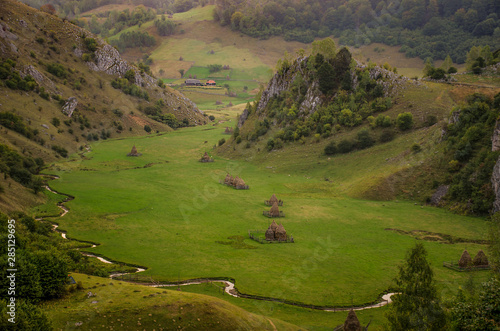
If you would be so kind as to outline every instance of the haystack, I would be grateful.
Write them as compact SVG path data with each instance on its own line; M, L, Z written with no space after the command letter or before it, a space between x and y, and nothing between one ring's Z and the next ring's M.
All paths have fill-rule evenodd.
M278 227L275 232L275 239L279 241L286 241L287 239L286 231L281 223L278 226Z
M265 237L267 241L273 241L274 239L275 233L271 227L270 225L269 227L266 231L265 233Z
M278 203L278 200L275 194L273 194L269 200L270 205L273 205L274 203Z
M272 217L280 217L280 212L278 206L278 204L276 203L274 203L271 208L269 212L269 216Z
M471 264L472 266L472 259L469 254L467 250L464 250L464 251L458 263L461 268L465 268L470 266Z
M483 251L484 250L479 250L479 251L475 257L472 262L474 266L488 266L489 264L488 258L487 257Z
M277 230L278 226L278 224L273 220L270 226L271 230L272 228L273 233Z
M238 177L235 177L238 179L235 179L234 183L234 187L238 189L239 190L243 190L245 187L245 181L242 179Z
M354 310L351 308L349 312L346 320L344 324L343 329L345 331L359 331L363 330L363 329L360 323Z
M130 153L127 154L127 156L140 156L143 154L139 153L138 152L135 145L133 145L133 146Z
M200 162L213 162L213 159L209 156L207 152L206 151L200 160Z
M231 185L232 177L230 174L227 174L225 178L224 183L226 185Z

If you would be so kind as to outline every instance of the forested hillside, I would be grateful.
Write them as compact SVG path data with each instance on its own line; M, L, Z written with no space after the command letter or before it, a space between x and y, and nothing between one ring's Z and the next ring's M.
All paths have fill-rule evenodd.
M467 51L474 45L488 45L492 48L500 48L500 30L499 26L500 2L492 0L463 1L459 0L410 0L396 1L366 0L344 1L334 0L320 1L316 0L300 1L264 1L216 0L217 8L213 16L220 24L229 26L233 29L258 38L267 38L274 35L282 35L288 40L297 40L306 43L312 42L317 37L325 37L331 35L340 38L340 44L358 46L379 42L389 45L401 45L401 51L409 57L431 58L435 60L444 59L449 54L455 63L464 63Z

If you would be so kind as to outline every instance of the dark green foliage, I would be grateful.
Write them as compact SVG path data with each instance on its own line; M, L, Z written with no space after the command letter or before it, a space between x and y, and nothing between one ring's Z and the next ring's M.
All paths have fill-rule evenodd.
M337 147L339 152L345 154L343 153L347 153L353 150L355 145L352 141L347 139L344 139L339 142Z
M327 155L333 155L337 153L337 147L335 142L333 141L332 141L327 145L326 145L324 149L324 153Z
M4 127L19 133L29 139L33 138L35 133L31 128L24 124L22 117L10 112L5 111L0 113L0 124Z
M93 53L94 52L97 50L97 43L95 39L93 38L85 38L84 40L84 44L89 51Z
M487 282L483 283L480 291L477 297L473 295L466 297L464 291L460 290L458 297L452 308L451 323L451 330L490 331L494 331L500 329L500 281L496 278L492 278Z
M446 318L443 309L441 308L436 289L432 270L426 259L427 253L422 243L417 243L414 248L409 251L403 265L399 266L399 273L395 281L400 294L394 296L393 301L386 316L390 324L390 330L442 330L446 323Z
M413 144L411 148L412 152L417 153L421 151L422 149L422 147L418 144Z
M221 71L223 68L224 67L220 64L211 64L207 66L209 70L210 73L213 73Z
M491 208L494 198L494 194L491 185L491 177L494 166L498 158L499 152L491 152L491 137L500 109L494 105L491 100L480 94L473 94L468 99L468 104L462 108L457 122L448 126L447 135L447 156L455 166L450 168L451 175L450 182L450 187L447 197L448 201L459 202L458 207L462 212L478 214L487 213Z
M339 39L341 45L360 46L377 42L393 46L401 45L401 51L408 57L432 58L436 60L444 60L448 53L455 63L465 63L467 49L479 42L497 50L500 46L500 40L494 32L499 26L500 7L491 0L461 1L444 0L434 1L382 1L378 0L368 1L332 1L286 2L275 0L269 0L257 8L253 2L234 0L217 0L214 12L214 20L235 30L255 38L266 39L272 36L281 35L286 39L309 43L315 38L333 35Z
M358 149L363 149L368 148L374 145L375 141L371 135L368 129L364 129L357 133L357 141L356 145Z
M447 73L450 74L457 73L457 68L452 66L448 69Z
M403 131L406 131L412 128L414 123L413 122L413 117L411 113L407 112L403 113L400 113L398 116L396 120L396 124L399 129Z
M133 31L129 31L122 33L118 39L115 39L110 42L111 45L116 47L122 51L127 48L148 47L156 45L156 39L147 32Z
M154 23L159 35L162 36L167 36L172 35L175 33L176 27L176 23L171 20L166 19L168 20L163 19L165 18L163 15L161 20L156 20Z
M215 120L215 116L211 115L210 114L209 118L212 122L213 121Z
M152 130L150 126L149 125L145 125L144 128L144 130L148 133L150 133Z
M8 310L7 304L8 304L7 299L0 299L0 315L1 313L0 322L0 329L5 330L52 330L52 324L44 313L39 307L24 300L16 300L16 312L15 325L7 320L11 317L7 314Z
M225 138L221 138L218 142L218 146L222 146L226 141Z
M68 151L63 147L57 145L53 145L52 147L52 151L53 150L57 153L63 157L67 157L68 155Z
M124 78L117 78L112 81L111 82L111 86L116 89L120 89L126 94L127 94L141 98L147 101L149 101L149 94L145 91L140 88L136 85L130 82L128 79ZM128 73L130 70L126 72Z
M333 66L328 62L323 62L323 63L318 69L318 75L319 87L320 91L324 94L328 94L333 91L333 90L336 85L335 79L334 78L335 72Z
M58 118L54 117L53 119L52 117L51 123L56 127L58 127L60 124L60 120Z
M68 74L66 70L61 64L57 63L47 64L47 71L57 77L61 78L65 78L69 75Z
M386 142L392 141L394 138L396 134L394 131L395 130L387 129L389 130L385 130L380 134L379 141L383 143Z
M20 74L15 70L16 62L10 59L4 61L0 61L0 80L4 80L7 87L15 90L17 89L27 91L31 91L35 89L38 85L31 75L27 75L23 78L21 78Z
M275 145L274 140L275 139L270 138L267 142L267 146L266 146L268 150L269 151L273 150Z

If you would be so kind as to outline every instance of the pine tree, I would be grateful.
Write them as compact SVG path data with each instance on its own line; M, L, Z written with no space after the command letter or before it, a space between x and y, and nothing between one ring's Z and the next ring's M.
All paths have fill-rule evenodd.
M426 259L427 252L421 243L417 243L415 247L407 254L405 264L399 267L399 274L395 281L400 292L399 294L393 297L393 302L386 316L390 323L390 330L442 330L446 323L445 313L441 308L433 278L433 273Z

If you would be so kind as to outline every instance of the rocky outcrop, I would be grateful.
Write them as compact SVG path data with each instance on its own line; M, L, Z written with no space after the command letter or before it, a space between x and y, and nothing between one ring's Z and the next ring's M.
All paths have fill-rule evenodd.
M493 169L492 177L491 182L492 182L493 190L495 194L495 200L493 204L493 212L495 213L499 211L500 211L500 158L499 158L496 163Z
M56 87L54 83L47 77L41 73L34 67L31 65L26 65L20 73L21 77L23 78L28 75L32 76L34 79L39 85L44 87L52 92L56 92Z
M301 65L307 61L307 57L297 59L284 73L276 73L272 78L267 87L263 92L258 104L257 113L265 109L269 101L272 97L280 95L283 92L289 89L294 80L299 72L301 72Z
M66 102L62 108L62 112L68 116L69 117L71 117L78 104L76 97L69 97Z
M500 121L498 118L495 125L495 127L492 138L492 151L496 151L500 150Z
M318 84L315 80L308 89L304 100L301 104L299 109L299 113L308 112L306 113L312 114L316 109L320 104L321 106L322 101L320 96L321 94L318 89Z
M123 77L127 71L131 68L126 61L122 59L118 51L113 47L108 44L105 44L100 46L94 53L95 57L93 63L92 61L86 62L90 69L95 71L104 72L111 75L117 75ZM75 55L83 53L80 51L77 53L75 49Z
M443 185L439 186L432 196L430 200L430 203L435 206L439 206L441 201L444 196L448 193L449 187L448 185Z
M246 107L240 116L239 115L238 122L238 128L240 128L242 127L244 123L247 119L249 115L249 111Z

